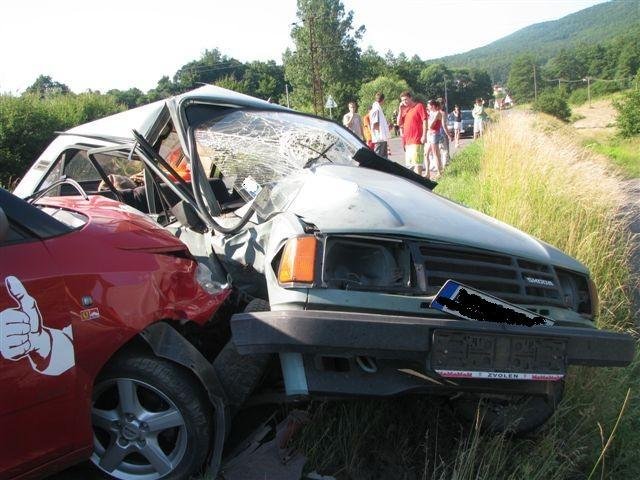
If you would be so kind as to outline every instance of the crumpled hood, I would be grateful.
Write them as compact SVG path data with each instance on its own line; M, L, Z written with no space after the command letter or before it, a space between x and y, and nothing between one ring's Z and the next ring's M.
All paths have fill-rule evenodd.
M406 179L360 167L325 165L311 170L306 170L300 175L301 189L287 209L316 226L324 233L393 234L479 248L564 267L572 270L586 272L586 268L573 258L521 231L484 214L446 199Z

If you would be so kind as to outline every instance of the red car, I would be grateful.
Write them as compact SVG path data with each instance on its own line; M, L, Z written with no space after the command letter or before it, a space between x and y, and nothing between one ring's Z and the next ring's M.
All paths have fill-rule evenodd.
M190 332L200 336L229 293L228 287L209 281L211 272L199 257L197 262L182 242L141 213L101 196L48 197L41 200L25 201L0 188L0 436L0 478L30 478L46 475L88 458L102 470L115 478L184 478L201 467L219 436L213 435L215 414L224 414L217 403L221 396L211 365L188 338Z

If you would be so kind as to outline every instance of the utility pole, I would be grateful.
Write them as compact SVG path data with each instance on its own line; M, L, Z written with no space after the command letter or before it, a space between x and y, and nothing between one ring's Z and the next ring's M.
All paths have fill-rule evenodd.
M289 93L288 84L285 80L285 88L286 96L287 108L290 108Z
M314 28L314 24L315 16L311 15L306 18L309 29L309 46L311 66L312 81L313 101L314 112L317 116L322 111L323 107L323 97L322 86L318 70L317 59L317 51L315 43Z
M533 71L534 89L534 101L537 101L537 85L536 70L536 66L534 63L533 67Z
M444 106L444 110L448 112L448 106L447 87L447 81L446 76L443 76L444 86L444 101L445 105Z
M592 79L588 76L582 79L583 82L585 82L586 80L587 84L588 98L589 108L591 108L591 104L590 87L590 79Z

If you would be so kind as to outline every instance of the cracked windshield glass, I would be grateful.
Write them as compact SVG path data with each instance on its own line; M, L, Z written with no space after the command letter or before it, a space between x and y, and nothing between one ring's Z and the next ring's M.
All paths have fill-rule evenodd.
M222 116L201 122L194 130L197 151L205 171L209 178L222 177L227 187L237 190L247 202L253 199L266 187L271 188L280 181L304 169L326 164L358 166L352 157L363 145L358 139L334 123L302 115L284 112L237 110ZM270 209L277 208L272 204ZM284 195L290 199L292 195Z

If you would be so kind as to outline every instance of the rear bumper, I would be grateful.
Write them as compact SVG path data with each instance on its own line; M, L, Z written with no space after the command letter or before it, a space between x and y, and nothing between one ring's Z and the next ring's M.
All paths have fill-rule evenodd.
M484 322L357 313L317 311L274 311L239 314L232 316L231 325L234 343L241 354L280 353L286 382L288 365L297 370L298 380L303 370L307 389L288 389L288 393L306 393L386 396L418 390L461 390L541 392L543 382L502 379L492 380L473 378L444 378L438 373L444 370L527 371L526 362L533 362L528 368L544 374L563 373L567 365L622 367L633 361L636 341L629 335L592 329L542 326L526 327ZM363 357L366 363L372 358L375 370L361 367Z

